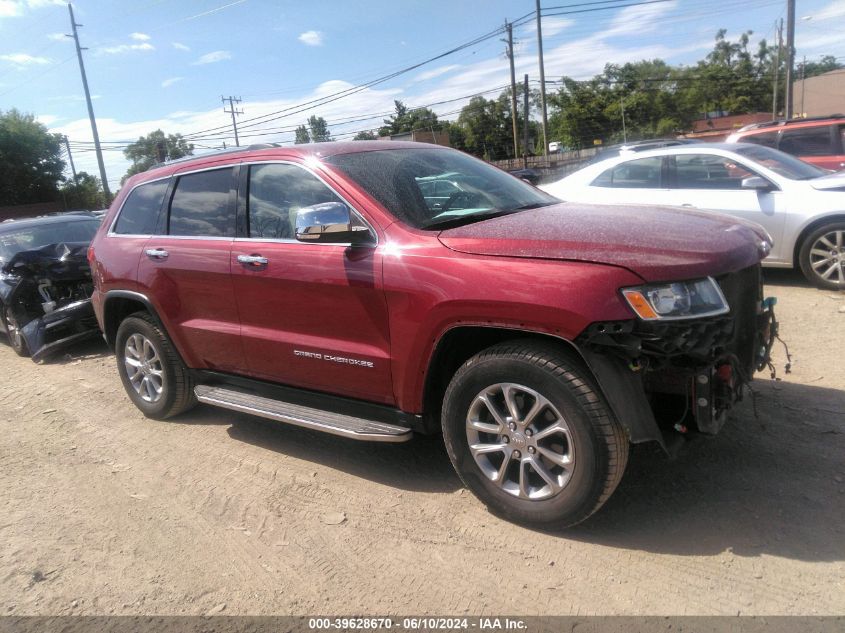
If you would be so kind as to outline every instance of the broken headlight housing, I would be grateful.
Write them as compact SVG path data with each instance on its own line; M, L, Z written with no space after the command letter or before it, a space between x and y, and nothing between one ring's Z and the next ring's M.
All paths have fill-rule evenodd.
M658 284L650 284L633 287L623 288L621 292L632 309L640 318L647 321L688 319L720 315L729 312L730 308L718 284L712 277L702 279Z

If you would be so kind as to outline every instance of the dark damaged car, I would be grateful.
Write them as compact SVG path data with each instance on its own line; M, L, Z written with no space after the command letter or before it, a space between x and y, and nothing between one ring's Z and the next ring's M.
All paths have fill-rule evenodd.
M87 256L87 248L99 225L98 218L81 215L65 215L8 221L0 225L0 326L5 332L11 346L17 354L39 361L77 341L99 335L90 301L92 282Z

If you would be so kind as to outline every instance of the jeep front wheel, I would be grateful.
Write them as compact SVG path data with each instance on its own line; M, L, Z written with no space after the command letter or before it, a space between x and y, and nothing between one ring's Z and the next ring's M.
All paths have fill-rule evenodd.
M492 511L514 521L544 527L568 527L586 519L607 500L620 481L627 462L629 445L624 430L615 419L585 369L562 351L532 342L499 344L472 357L456 372L445 394L442 424L447 451L456 470L463 481Z
M197 402L193 392L193 382L189 372L156 321L146 313L141 312L133 315L121 322L116 335L116 351L118 370L125 389L133 403L148 417L156 419L167 419L193 407Z

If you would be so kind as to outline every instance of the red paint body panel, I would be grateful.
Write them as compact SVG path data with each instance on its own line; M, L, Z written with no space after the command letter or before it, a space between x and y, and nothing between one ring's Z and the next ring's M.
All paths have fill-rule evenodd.
M440 238L445 245L456 251L494 256L568 260L603 263L625 267L648 281L688 279L736 271L756 263L760 258L756 244L764 236L756 234L751 224L728 216L663 207L606 206L564 203L479 222L442 232Z
M381 278L381 255L371 248L351 249L342 246L249 240L235 242L232 254L232 277L241 320L243 342L249 374L254 377L300 387L312 388L389 404L394 404L390 367L390 349L387 313ZM237 261L237 255L262 255L270 261L265 268L247 267ZM372 363L372 367L350 365L350 361Z

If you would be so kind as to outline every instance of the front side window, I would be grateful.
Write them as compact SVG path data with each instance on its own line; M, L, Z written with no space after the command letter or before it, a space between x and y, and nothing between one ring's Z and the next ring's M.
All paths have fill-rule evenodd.
M296 214L299 209L329 202L343 202L337 195L315 176L301 167L289 164L251 165L249 175L248 216L248 236L252 238L283 239L295 239Z
M153 233L162 203L169 181L167 179L139 185L131 191L123 205L113 230L115 234L134 235L149 235Z
M675 187L681 189L697 189L738 190L742 188L742 179L757 175L735 161L721 156L702 154L692 154L675 156L676 174Z
M605 171L591 183L593 186L619 188L660 188L662 157L650 157L625 162L617 165Z
M781 151L797 156L822 156L831 155L831 137L829 125L801 129L785 130L782 134L779 147Z
M179 178L170 204L169 227L169 234L179 236L216 237L233 237L235 233L235 215L230 195L234 184L233 168L226 168L183 175Z
M779 175L793 180L807 180L827 175L827 171L780 151L760 146L739 144L733 151L753 164L758 164L773 171Z

